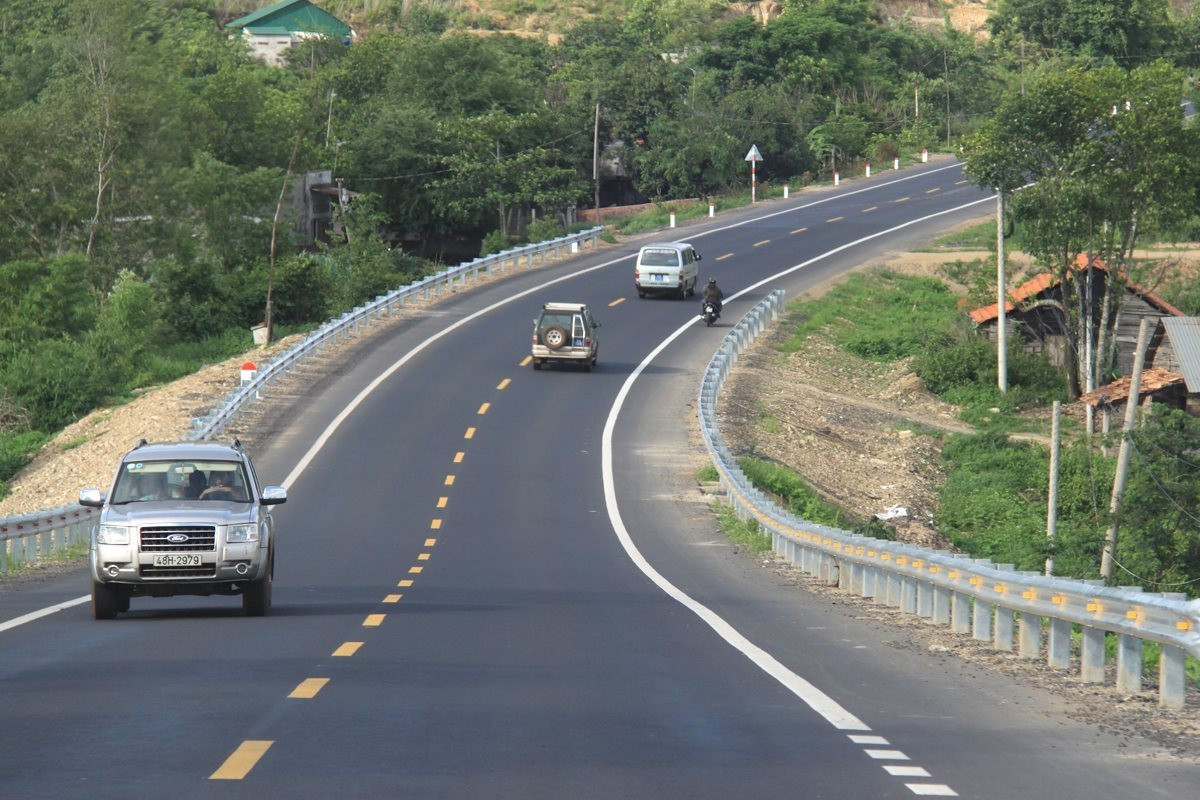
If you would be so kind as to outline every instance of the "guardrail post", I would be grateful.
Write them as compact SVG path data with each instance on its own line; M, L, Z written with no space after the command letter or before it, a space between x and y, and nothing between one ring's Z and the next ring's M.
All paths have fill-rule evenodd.
M1070 664L1071 625L1068 621L1055 618L1050 618L1049 625L1047 655L1048 666L1058 669L1068 669Z
M1020 658L1030 660L1039 658L1041 650L1041 635L1043 619L1024 610L1020 615L1019 630L1019 643L1018 652Z
M963 634L969 634L972 630L972 605L970 595L957 591L951 591L951 629L954 633Z
M928 581L915 576L914 581L916 585L916 594L915 613L922 618L928 619L933 616L933 599L932 584ZM921 566L920 562L913 562L914 567Z
M1140 692L1142 688L1143 672L1143 663L1142 659L1143 641L1135 636L1124 634L1118 634L1116 687L1118 691L1133 693Z
M917 601L917 580L911 576L903 575L900 578L900 607L903 612L908 613L915 613Z
M993 647L998 650L1009 652L1013 650L1014 630L1014 610L996 604L994 616L994 626Z
M1103 629L1088 627L1083 627L1081 633L1080 672L1080 679L1086 683L1103 683L1105 679L1105 662L1106 658L1105 645L1106 633Z
M873 564L863 564L863 571L861 589L861 597L866 598L875 598L878 575L878 571Z
M1163 644L1160 648L1159 669L1159 707L1176 710L1183 709L1185 705L1186 693L1186 652L1179 648Z
M949 625L951 617L952 593L949 588L935 585L933 588L933 598L932 621L940 625Z

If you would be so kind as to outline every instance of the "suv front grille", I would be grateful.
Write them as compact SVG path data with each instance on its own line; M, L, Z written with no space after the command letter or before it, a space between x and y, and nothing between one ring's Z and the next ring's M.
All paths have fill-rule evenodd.
M139 572L144 579L216 578L216 564L207 564L199 567L156 567L149 565L142 565Z
M140 528L141 552L176 552L215 551L216 537L215 526L149 526ZM186 540L173 542L168 538L180 535L187 536Z

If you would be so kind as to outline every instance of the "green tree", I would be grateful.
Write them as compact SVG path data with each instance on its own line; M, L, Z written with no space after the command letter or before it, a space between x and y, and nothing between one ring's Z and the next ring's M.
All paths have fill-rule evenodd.
M1184 124L1178 108L1182 75L1160 61L1127 73L1116 68L1040 73L1024 93L1012 91L1000 105L994 118L963 143L967 175L978 185L1012 193L1012 214L1021 226L1026 249L1056 276L1064 294L1057 308L1063 319L1067 343L1069 397L1078 397L1081 385L1093 386L1112 358L1122 276L1130 270L1132 253L1140 235L1146 228L1163 230L1194 214L1200 181L1200 133ZM1082 253L1101 260L1108 266L1109 290L1102 295L1091 291L1095 284L1090 260L1080 275L1075 264ZM1093 327L1091 314L1098 312L1100 323Z

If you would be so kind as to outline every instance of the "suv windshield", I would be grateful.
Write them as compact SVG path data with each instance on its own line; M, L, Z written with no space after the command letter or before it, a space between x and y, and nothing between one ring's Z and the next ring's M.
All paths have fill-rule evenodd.
M201 500L247 502L249 498L247 490L248 483L242 464L237 461L188 461L136 461L123 464L117 478L113 491L113 503L171 500Z

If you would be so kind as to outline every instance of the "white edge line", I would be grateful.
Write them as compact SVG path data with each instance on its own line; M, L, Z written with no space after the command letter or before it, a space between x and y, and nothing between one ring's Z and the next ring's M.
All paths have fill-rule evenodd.
M4 622L0 624L0 633L58 612L90 601L90 595L84 595L65 602L44 608Z
M602 474L605 502L613 530L631 561L662 591L693 612L727 642L748 657L753 663L788 689L839 730L871 731L868 726L815 686L789 669L764 650L753 643L717 614L685 593L662 576L641 554L625 526L618 507L614 479L612 438L618 416L636 380L660 353L698 321L694 317L670 334L639 363L621 387L608 416L602 433ZM846 244L793 266L742 290L731 296L730 300L839 252L883 235L985 202L990 202L993 198L985 198L905 223Z

